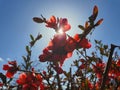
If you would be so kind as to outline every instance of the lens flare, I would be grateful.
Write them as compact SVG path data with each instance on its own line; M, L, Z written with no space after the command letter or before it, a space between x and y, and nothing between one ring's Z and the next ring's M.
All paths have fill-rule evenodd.
M59 28L58 33L63 34L64 33L62 29L60 29Z

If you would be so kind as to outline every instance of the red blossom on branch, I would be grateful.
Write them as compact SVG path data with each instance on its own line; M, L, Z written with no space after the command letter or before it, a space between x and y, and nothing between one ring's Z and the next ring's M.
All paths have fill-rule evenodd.
M98 63L97 61L95 65L93 65L93 70L95 73L97 77L97 78L101 79L105 68L105 63L101 60L98 61Z
M83 38L81 39L79 34L76 34L74 37L75 41L76 39L77 44L77 48L84 48L89 49L91 47L91 43L87 40L89 39Z
M71 50L71 48L67 48L67 46L70 44L68 44L70 40L68 40L66 34L65 33L59 34L61 33L56 33L58 34L55 34L53 39L52 39L47 47L43 50L43 54L39 56L40 61L43 61L41 62L45 61L60 62L61 66L62 65L65 59L71 56L70 54L72 54L72 52L74 49Z
M44 90L44 86L42 82L42 76L40 74L30 73L21 73L19 76L18 80L16 82L20 85L22 85L22 90L36 90L41 89L39 90Z
M100 25L103 21L103 19L98 20L95 24L96 19L98 14L98 8L96 5L93 10L93 11L92 15L88 18L89 20L85 22L85 25L78 25L78 26L83 32L80 34L78 33L74 35L74 37L71 36L65 33L72 28L67 19L68 18L56 18L55 16L51 16L48 20L41 15L42 18L36 17L33 18L34 21L38 23L45 23L46 27L54 29L56 33L50 41L48 45L43 50L41 55L39 55L39 61L41 62L45 62L47 61L51 63L47 63L48 67L44 69L47 71L42 70L42 74L38 69L38 72L34 72L34 68L32 68L33 62L32 60L31 62L32 49L31 49L34 45L41 37L41 35L38 35L35 39L31 34L30 36L31 40L30 45L26 46L27 55L22 57L25 63L26 64L22 63L23 68L21 69L18 68L16 61L11 61L6 64L3 66L3 70L6 70L7 72L5 77L4 75L0 77L0 78L2 82L0 82L0 87L6 86L6 88L8 84L8 90L9 89L16 87L21 90L63 90L63 88L67 90L94 90L110 89L110 90L115 89L115 90L119 89L120 81L120 60L114 61L112 63L108 70L105 70L105 65L107 68L107 66L101 58L99 60L97 54L99 52L92 52L92 56L88 56L86 48L87 49L91 48L91 44L87 36L87 35L91 33L92 29ZM79 59L74 61L69 70L70 71L63 71L62 66L66 60L72 56L73 52L76 48L77 52L78 57L79 55ZM105 55L108 57L109 53L108 46L104 45L99 41L95 40L96 44L96 50L100 51L100 54ZM16 86L9 86L9 84L12 80L7 81L6 77L11 78L14 77L13 76L17 71L22 72L16 81L18 85ZM118 85L113 87L112 88L113 81ZM100 89L100 85L101 87L103 83L107 86L104 86ZM109 71L108 73L104 74L104 71ZM108 77L104 80L104 75ZM72 67L78 67L73 69L72 68ZM102 78L104 82L105 80L105 83L102 82ZM63 75L58 75L61 74Z
M3 70L7 71L6 76L6 77L10 78L14 77L13 76L19 69L17 65L16 61L8 61L8 64L3 65Z
M55 16L51 16L49 20L46 21L46 27L48 27L52 28L57 29L57 25L56 18Z
M59 30L62 30L62 32L65 32L69 30L70 28L71 30L71 26L68 22L67 18L59 18L61 19L57 18L57 20L55 16L51 16L50 19L45 22L46 23L46 27L47 27L55 29L55 31L59 32Z
M71 29L71 26L68 22L67 18L60 18L60 25L59 26L61 30L62 28L63 32L69 31L67 30Z

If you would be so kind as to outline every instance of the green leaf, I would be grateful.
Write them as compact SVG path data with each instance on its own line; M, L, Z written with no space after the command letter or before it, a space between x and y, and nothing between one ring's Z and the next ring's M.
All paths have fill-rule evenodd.
M99 45L103 42L100 40L95 40L95 43Z
M22 63L21 63L24 69L25 68L27 67Z
M22 56L23 60L26 61L27 61L27 58L24 56Z
M99 40L94 40L97 45L98 41Z
M30 34L30 37L32 41L34 41L34 37Z
M31 51L29 47L30 46L26 46L26 50L29 55L31 55Z
M0 78L5 85L7 80L6 77L3 73L0 73Z
M85 30L84 26L80 25L78 25L79 28L84 31Z
M31 41L30 44L31 48L35 43L35 41Z
M30 67L33 62L34 61L31 61L27 63L27 67Z
M42 38L42 35L40 34L39 33L35 40L40 40L38 39Z
M29 52L30 50L29 51L29 46L26 46L26 51Z
M38 17L33 17L33 21L37 23L43 23L44 21L44 20Z

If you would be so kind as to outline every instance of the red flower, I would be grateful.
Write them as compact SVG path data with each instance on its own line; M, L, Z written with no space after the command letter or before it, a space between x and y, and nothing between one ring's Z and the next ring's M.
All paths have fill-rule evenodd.
M75 39L77 43L77 47L80 48L86 48L87 49L91 47L91 43L87 40L89 39L84 38L83 37L81 41L81 39L79 35L80 34L76 34L74 37L74 39Z
M46 25L46 27L48 27L52 28L57 29L57 25L56 18L55 16L51 16L49 20L47 20Z
M42 54L39 56L39 60L42 62L46 62L49 57L47 54Z
M42 82L42 78L40 74L30 73L21 73L19 76L18 80L16 82L20 85L22 85L22 90L38 90L39 86L40 88L40 90L44 90L44 86Z
M45 62L46 61L59 62L60 64L61 67L63 63L64 63L65 59L71 57L72 55L73 50L77 47L76 46L75 44L70 37L66 37L68 36L64 33L60 34L61 33L58 33L54 35L54 37L50 42L48 46L49 47L47 47L43 50L43 54L39 56L40 61Z
M68 38L65 32L69 30L71 28L70 24L69 24L67 19L65 18L57 18L57 21L55 16L51 16L49 20L46 21L46 26L52 28L56 30L56 32L59 32L53 36L55 37L50 41L50 42L48 46L43 50L43 54L39 56L40 61L42 62L49 61L56 62L60 62L60 65L62 65L65 59L71 57L72 55L73 50L74 50L76 45L75 44L75 43L71 41L73 40L70 40L69 36ZM61 34L59 31L60 29L62 32Z
M87 48L87 49L91 47L91 43L89 42L88 41L86 38L83 38L80 43L79 45L83 48Z
M76 48L77 44L75 40L71 37L68 37L67 42L65 46L66 51L71 52L73 52Z
M102 60L98 60L100 61L96 62L96 65L93 65L93 71L96 73L97 77L97 78L101 79L102 77L103 71L104 73L105 63L102 62Z
M58 33L56 34L55 34L53 39L52 42L54 46L54 47L58 49L57 47L62 47L66 44L67 40L67 38L66 33L61 33L63 34Z
M86 65L82 63L79 68L81 69L85 69L86 67Z
M68 22L67 18L60 18L60 26L59 26L63 31L64 32L68 31L71 27L71 26Z
M55 29L57 32L59 28L61 30L64 32L68 31L71 27L70 24L69 24L67 19L65 18L60 18L60 21L58 17L57 20L55 16L51 16L49 20L46 21L46 27L49 27Z
M8 78L12 78L13 76L17 71L18 69L16 61L9 61L8 64L3 65L3 70L6 70L7 72L6 75ZM8 64L10 64L8 65Z

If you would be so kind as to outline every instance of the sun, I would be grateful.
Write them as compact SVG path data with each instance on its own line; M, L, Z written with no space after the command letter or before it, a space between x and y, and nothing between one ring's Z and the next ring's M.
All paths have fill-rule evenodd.
M60 28L58 31L59 34L63 34L64 33L62 29Z

